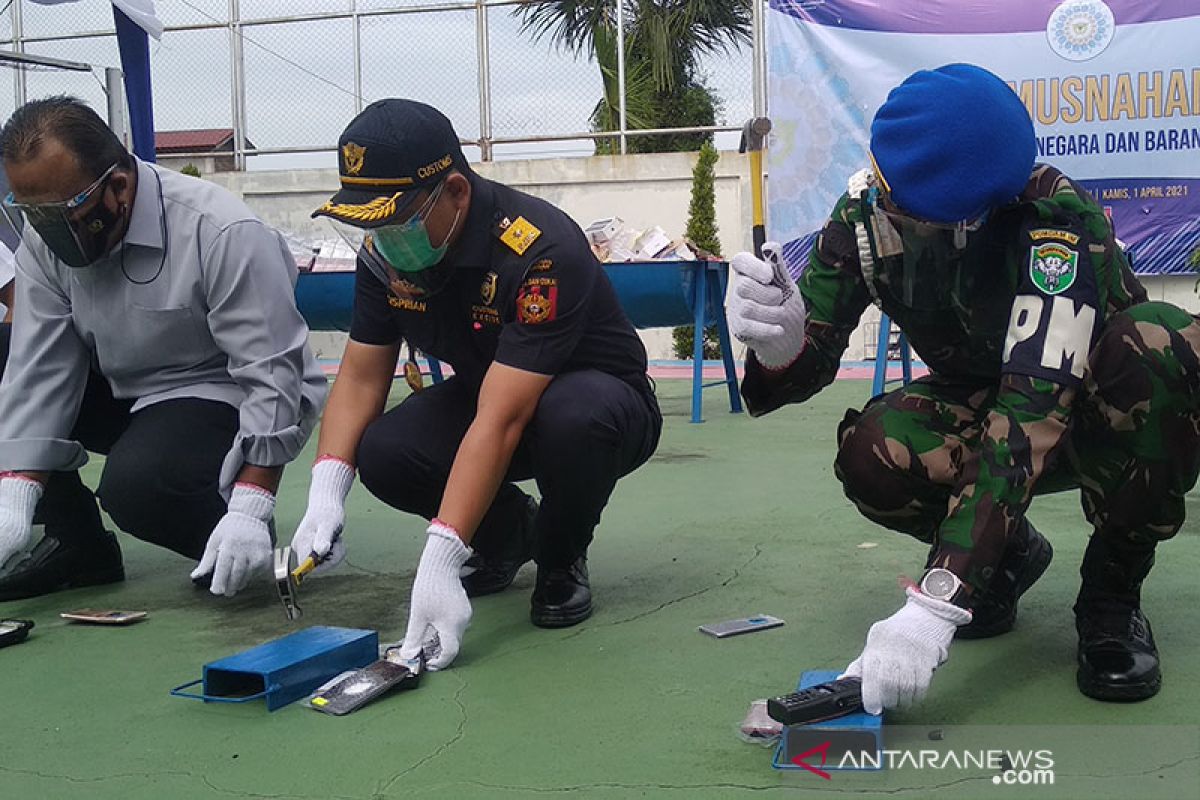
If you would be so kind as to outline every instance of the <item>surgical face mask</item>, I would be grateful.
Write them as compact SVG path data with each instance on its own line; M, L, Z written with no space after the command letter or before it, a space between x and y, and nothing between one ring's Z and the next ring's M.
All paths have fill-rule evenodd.
M442 260L448 247L449 233L440 246L434 246L431 242L426 224L426 218L440 197L445 183L437 186L423 205L405 222L373 229L370 235L376 250L396 271L404 273L416 273L434 266Z
M365 260L370 264L378 259L389 267L380 275L394 292L412 297L428 297L442 290L449 281L453 271L453 265L444 262L444 257L448 249L450 234L458 223L461 213L457 211L446 237L440 245L435 246L431 242L426 224L426 219L439 198L445 183L438 186L422 206L404 223L380 227L369 232L364 241ZM379 270L373 266L372 271L379 275Z
M4 212L16 228L13 213L20 212L28 223L37 231L47 246L63 263L76 268L86 267L106 255L113 231L121 224L122 214L108 208L103 201L103 192L108 180L120 164L114 163L92 184L74 197L66 201L40 204L28 204L16 202L12 193L8 194L3 203ZM92 208L85 212L80 211L97 192L101 193Z

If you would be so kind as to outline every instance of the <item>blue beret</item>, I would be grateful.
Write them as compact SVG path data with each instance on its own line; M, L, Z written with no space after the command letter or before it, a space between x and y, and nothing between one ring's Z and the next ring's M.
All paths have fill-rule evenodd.
M878 172L896 204L914 215L931 221L949 223L973 219L992 208L1010 201L1023 190L1031 174L1037 152L1033 124L1023 103L1007 84L987 70L969 64L951 64L932 70L918 71L892 90L872 121L870 150Z

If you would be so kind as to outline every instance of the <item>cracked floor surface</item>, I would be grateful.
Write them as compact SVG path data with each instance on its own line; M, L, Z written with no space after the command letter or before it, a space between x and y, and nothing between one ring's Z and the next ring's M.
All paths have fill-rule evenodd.
M209 705L168 697L168 688L198 676L203 664L291 631L267 581L229 601L192 590L185 560L122 536L129 578L125 584L0 605L0 616L33 618L38 624L28 643L0 651L5 700L0 735L0 798L508 798L573 795L587 798L789 796L924 797L1200 797L1200 637L1194 609L1200 606L1200 521L1162 547L1144 601L1164 658L1164 690L1153 702L1106 705L1082 698L1073 686L1074 635L1070 609L1087 530L1073 495L1037 499L1030 516L1055 543L1056 562L1023 602L1017 631L994 641L956 643L924 706L889 717L889 726L976 726L1010 749L1048 735L1057 754L1055 786L997 787L988 771L895 770L878 773L781 773L770 769L771 751L738 741L735 728L750 700L789 689L803 669L837 669L855 656L870 623L893 612L903 599L895 578L920 570L923 555L913 541L869 526L847 503L830 469L834 432L845 408L866 399L867 381L839 381L812 402L756 420L725 413L720 389L708 392L704 425L690 425L687 381L659 382L667 423L656 459L619 485L590 554L597 614L578 628L538 630L527 622L533 569L526 566L509 592L476 600L474 621L454 670L428 676L417 691L386 698L346 718L327 717L296 704L269 715L261 705ZM302 623L378 629L384 642L399 638L424 524L390 511L356 486L348 511L349 563L304 585ZM82 606L148 609L149 621L123 629L72 627L57 619L57 612ZM784 628L718 642L697 632L697 625L759 612L787 619ZM307 470L291 469L281 490L278 523L286 539L303 514ZM1189 510L1199 521L1200 499L1192 493ZM99 464L91 463L84 476L94 486Z

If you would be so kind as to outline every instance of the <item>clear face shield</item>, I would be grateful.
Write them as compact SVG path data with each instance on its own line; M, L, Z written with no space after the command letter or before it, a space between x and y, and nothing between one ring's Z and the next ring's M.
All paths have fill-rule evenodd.
M80 193L65 201L35 204L17 202L10 191L0 206L9 222L15 229L20 230L19 215L36 230L50 250L67 265L75 268L86 267L103 257L107 251L112 230L120 221L120 214L109 210L102 200L103 190L114 171L120 166L119 162L109 167L100 177ZM87 207L93 197L98 201Z
M435 246L430 239L426 221L441 195L445 182L438 184L405 221L367 230L357 228L329 218L329 222L340 239L359 254L372 273L396 296L408 299L420 299L434 295L445 287L453 273L453 266L443 261L449 242L449 233L441 244ZM457 212L450 231L457 225L459 216Z
M971 274L969 268L971 246L981 239L976 234L983 229L988 217L987 211L974 219L953 223L943 223L918 218L901 210L882 189L873 188L867 196L874 220L872 227L874 241L889 283L905 305L917 311L937 311L961 306Z

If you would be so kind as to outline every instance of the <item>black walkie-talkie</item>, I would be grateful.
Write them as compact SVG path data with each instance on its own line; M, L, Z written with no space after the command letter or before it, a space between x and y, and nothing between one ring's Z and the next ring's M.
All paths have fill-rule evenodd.
M861 678L843 678L768 700L767 710L770 717L786 726L820 722L862 711Z

